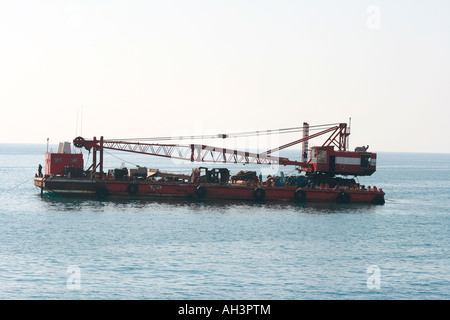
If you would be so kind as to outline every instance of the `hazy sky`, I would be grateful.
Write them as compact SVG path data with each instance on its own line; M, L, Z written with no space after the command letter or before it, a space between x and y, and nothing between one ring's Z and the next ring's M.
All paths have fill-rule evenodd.
M367 144L376 151L450 152L450 0L402 1L350 1L287 1L242 0L176 1L13 1L1 0L0 5L0 142L27 142L38 143L70 141L78 134L87 137L123 138L261 130L300 126L306 120L310 125L352 121L351 147Z

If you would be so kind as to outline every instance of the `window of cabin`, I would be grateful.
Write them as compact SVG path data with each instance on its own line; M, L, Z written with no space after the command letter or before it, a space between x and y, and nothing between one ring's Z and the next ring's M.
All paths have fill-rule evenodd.
M370 166L371 155L361 155L361 167L364 168L369 168Z

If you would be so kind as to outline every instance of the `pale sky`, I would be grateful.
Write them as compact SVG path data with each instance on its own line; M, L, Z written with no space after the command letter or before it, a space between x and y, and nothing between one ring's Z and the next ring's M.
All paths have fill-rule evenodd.
M0 142L39 143L69 141L82 133L84 137L127 138L261 130L301 126L304 121L313 125L352 121L351 147L370 144L370 151L450 152L450 0L406 1L323 0L317 1L182 0L148 1L13 1L1 0L0 5Z

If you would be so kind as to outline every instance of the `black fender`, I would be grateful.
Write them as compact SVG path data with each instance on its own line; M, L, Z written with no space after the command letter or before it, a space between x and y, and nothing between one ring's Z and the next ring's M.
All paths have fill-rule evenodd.
M305 201L306 197L306 193L305 191L301 189L297 189L294 193L294 197L296 201Z
M373 204L377 205L381 205L385 204L385 200L383 195L378 194L378 196L377 194L373 200L372 199Z
M336 198L336 202L339 203L350 203L351 199L351 198L350 194L349 194L344 191L340 191Z
M139 189L139 188L138 184L134 183L130 183L127 188L128 193L132 194L133 195L137 193Z
M258 200L263 200L265 197L265 190L263 188L259 188L259 187L255 189L253 193L255 199Z
M108 194L108 190L107 189L104 185L99 185L101 186L98 186L96 190L96 194L98 198L102 199L106 198Z
M207 192L206 187L202 185L200 185L196 188L195 192L198 198L204 198L206 196Z

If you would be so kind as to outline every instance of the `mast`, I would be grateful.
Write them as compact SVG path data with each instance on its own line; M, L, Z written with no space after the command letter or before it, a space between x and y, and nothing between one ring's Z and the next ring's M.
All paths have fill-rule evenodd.
M304 140L302 144L303 148L302 153L302 162L307 162L308 158L308 143L309 139L307 139L309 135L309 124L305 122L303 124L303 138Z

